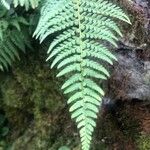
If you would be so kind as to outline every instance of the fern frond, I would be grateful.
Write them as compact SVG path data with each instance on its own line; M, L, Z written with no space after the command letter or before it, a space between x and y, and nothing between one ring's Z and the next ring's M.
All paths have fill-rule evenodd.
M3 40L0 40L0 62L1 70L5 70L4 69L8 70L8 67L12 65L12 62L16 60L16 59L20 59L19 54L20 49L21 51L25 52L25 46L26 46L23 33L18 31L19 30L12 30L14 31L10 31L6 33L8 34L3 36Z
M26 10L29 10L30 7L34 9L37 7L38 7L39 3L41 0L13 0L13 2L11 3L13 3L15 7L20 6L24 6ZM0 0L0 1L4 7L7 7L5 8L10 9L10 1L6 0Z
M29 47L30 44L29 43L26 34L22 28L21 26L24 25L25 28L25 25L28 25L27 21L22 17L18 17L14 15L13 17L13 14L10 18L10 16L6 14L6 16L3 16L0 21L0 70L5 71L3 70L8 70L9 66L11 66L13 61L14 62L16 59L20 59L19 56L19 51L25 52L26 46ZM2 11L1 9L0 13Z
M71 117L76 120L77 126L79 129L82 145L82 150L89 150L92 137L93 130L96 125L95 121L101 102L101 100L104 95L104 91L99 86L93 79L97 79L106 80L110 75L107 69L102 65L106 62L112 65L117 59L107 48L105 43L109 42L110 43L115 46L117 46L116 42L119 36L123 36L119 29L114 19L115 18L119 19L128 23L130 23L130 21L126 14L116 5L105 0L51 0L53 1L46 0L41 11L41 16L36 30L34 34L41 42L46 39L50 35L56 35L47 52L49 56L48 56L47 60L53 60L51 68L56 65L59 70L58 77L66 75L71 75L65 82L62 87L65 94L69 94L71 95L67 102L70 106ZM104 62L101 64L99 63Z

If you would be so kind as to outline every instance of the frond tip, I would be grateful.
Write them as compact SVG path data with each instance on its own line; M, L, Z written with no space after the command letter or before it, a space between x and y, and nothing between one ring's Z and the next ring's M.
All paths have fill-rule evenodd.
M97 62L106 62L112 65L114 60L118 59L108 50L103 41L108 42L115 46L117 46L116 42L119 38L115 35L122 36L122 35L118 27L113 18L119 19L128 23L130 23L130 21L126 14L116 5L105 0L51 0L53 1L46 0L46 1L41 11L41 17L39 23L35 32L36 38L39 38L41 42L48 37L48 36L57 32L57 36L56 37L51 44L47 53L49 54L47 61L53 59L51 67L57 66L60 71L57 76L60 77L68 74L72 75L65 82L62 87L65 94L71 94L70 98L68 99L68 103L71 107L70 106L71 117L76 121L79 131L83 150L89 150L92 138L92 134L96 125L95 120L97 118L98 108L100 106L102 97L104 96L104 91L97 84L93 79L99 79L103 80L107 79L110 75L107 69L103 65Z

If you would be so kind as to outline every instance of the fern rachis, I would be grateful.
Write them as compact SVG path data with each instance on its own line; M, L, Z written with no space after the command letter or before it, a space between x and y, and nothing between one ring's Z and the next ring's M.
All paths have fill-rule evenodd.
M68 103L70 106L71 117L76 120L77 126L79 129L82 145L82 150L89 150L92 137L93 130L96 125L95 118L97 118L98 108L101 103L101 100L104 95L104 91L97 84L93 79L106 79L110 76L108 70L101 64L97 60L113 64L112 60L117 60L115 56L108 50L103 41L108 42L115 46L117 46L116 42L119 38L115 34L122 36L120 31L113 18L117 18L123 21L130 23L129 19L121 9L117 6L107 1L103 0L51 0L53 1L46 0L41 11L41 16L36 30L34 34L41 42L50 35L57 33L55 38L51 44L48 51L48 55L47 61L53 59L51 67L57 66L60 71L57 76L72 75L65 82L62 87L65 94L71 94L70 98L68 99Z

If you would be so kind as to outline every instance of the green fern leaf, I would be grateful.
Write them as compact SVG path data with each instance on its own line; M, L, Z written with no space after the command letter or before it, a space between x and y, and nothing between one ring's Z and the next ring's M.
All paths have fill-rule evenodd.
M12 2L14 5L16 7L20 5L21 6L25 6L25 9L28 10L29 10L30 7L34 9L37 7L38 7L39 3L41 0L13 0L13 2ZM10 1L4 0L0 0L0 1L5 8L9 10L10 8Z
M0 0L0 2L5 8L9 10L10 8L10 4L5 0Z
M50 35L56 35L47 52L48 56L47 61L53 60L51 67L52 69L55 65L59 71L57 77L63 76L70 75L63 85L62 88L65 94L69 93L70 97L67 102L70 106L71 118L75 119L79 130L83 150L89 150L92 138L92 134L96 125L95 120L101 104L102 97L104 96L104 92L100 86L93 80L97 79L106 80L110 75L108 71L105 66L103 66L106 62L112 65L117 59L106 47L107 43L109 43L116 47L117 47L116 41L117 41L119 36L122 36L122 34L114 19L115 18L119 19L128 23L130 23L130 21L126 14L116 5L112 3L105 0L51 0L53 1L46 0L41 10L41 16L36 30L34 34L41 42L46 39Z
M20 50L24 52L25 52L25 46L24 39L22 39L23 35L23 33L16 30L12 30L14 31L7 31L7 34L9 35L4 35L3 38L3 40L0 40L0 65L2 69L0 70L4 70L4 69L8 70L8 66L11 66L13 61L17 60L15 59L20 59L18 50L19 52Z
M27 25L27 24L26 20L22 17L15 17L14 18L13 13L11 17L8 15L3 17L0 22L0 70L5 71L3 70L8 70L9 66L11 66L13 61L14 62L17 58L18 60L20 59L19 55L19 51L25 52L26 47L29 47L30 43L27 36L26 35L22 29L21 25Z

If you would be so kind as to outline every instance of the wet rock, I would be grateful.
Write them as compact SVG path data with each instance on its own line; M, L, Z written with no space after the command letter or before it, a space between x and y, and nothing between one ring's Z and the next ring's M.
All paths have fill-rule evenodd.
M111 94L115 95L115 98L120 99L128 99L133 100L131 99L145 100L150 101L150 61L146 61L138 58L136 54L136 50L122 49L121 48L117 54L118 59L118 63L115 65L115 69L113 73L112 77L110 81Z

